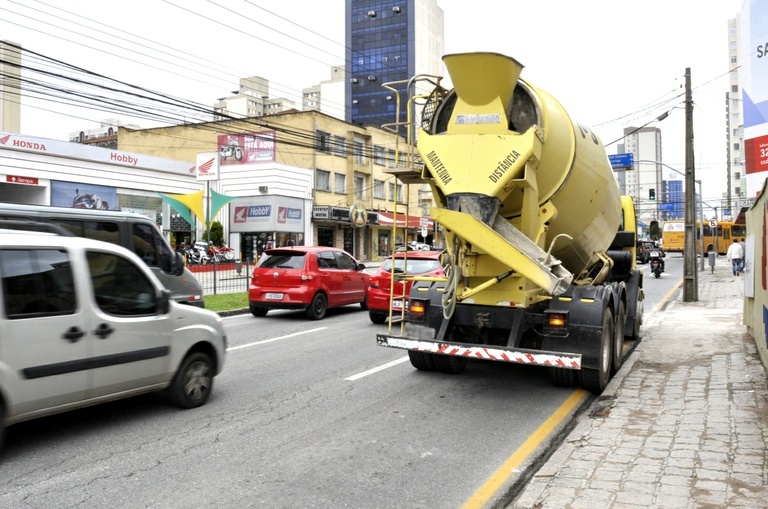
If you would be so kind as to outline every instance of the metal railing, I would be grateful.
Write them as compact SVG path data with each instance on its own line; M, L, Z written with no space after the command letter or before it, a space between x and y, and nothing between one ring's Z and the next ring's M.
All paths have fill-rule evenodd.
M195 276L202 286L204 295L211 295L242 292L247 292L251 273L256 263L252 262L231 261L233 262L212 262L205 265L187 265L187 267Z

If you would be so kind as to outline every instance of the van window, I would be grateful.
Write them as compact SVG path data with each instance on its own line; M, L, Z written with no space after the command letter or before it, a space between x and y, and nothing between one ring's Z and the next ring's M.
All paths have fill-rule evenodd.
M117 316L135 316L156 314L157 298L155 287L140 269L134 263L127 259L111 253L90 251L85 254L89 267L96 303L103 312Z
M158 266L158 257L156 247L156 240L153 235L155 228L146 224L133 224L132 229L134 252L149 266Z
M2 289L6 316L10 319L20 319L44 316L73 314L76 308L76 295L73 276L68 254L65 250L53 249L8 249L0 251L0 274L2 274Z
M88 238L108 242L113 244L120 245L119 223L107 221L83 220L78 220L51 218L50 222L57 224L69 230L76 236Z

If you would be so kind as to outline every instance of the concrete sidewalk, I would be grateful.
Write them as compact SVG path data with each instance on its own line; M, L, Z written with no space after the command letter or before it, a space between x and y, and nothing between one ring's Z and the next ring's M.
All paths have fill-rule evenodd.
M733 276L729 263L721 256L712 275L708 266L698 274L698 302L682 303L682 288L664 311L647 312L642 341L600 398L580 419L565 441L536 474L508 508L524 509L685 508L768 508L768 381L754 344L742 322L744 276Z

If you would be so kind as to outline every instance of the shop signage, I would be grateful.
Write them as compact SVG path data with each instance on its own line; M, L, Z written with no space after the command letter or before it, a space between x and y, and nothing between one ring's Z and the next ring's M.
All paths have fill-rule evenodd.
M34 185L40 184L38 178L27 177L11 175L6 175L6 182L17 184Z
M356 203L351 206L349 212L350 221L352 225L358 228L365 226L367 219L367 211L364 205L360 203Z
M312 214L313 219L330 219L330 206L316 206L318 205L314 206L313 205Z

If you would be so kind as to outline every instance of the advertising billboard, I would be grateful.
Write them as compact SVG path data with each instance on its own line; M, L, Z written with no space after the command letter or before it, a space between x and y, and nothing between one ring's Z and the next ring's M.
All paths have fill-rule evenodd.
M745 168L747 183L747 196L752 199L762 190L764 181L768 178L768 85L768 40L765 35L768 24L768 3L763 0L743 0L741 14L741 29L740 53L743 113Z
M276 161L276 138L274 130L256 132L235 134L227 134L219 135L217 139L220 154L219 163L221 166L237 164L244 164Z

